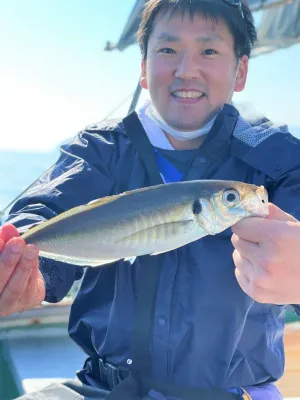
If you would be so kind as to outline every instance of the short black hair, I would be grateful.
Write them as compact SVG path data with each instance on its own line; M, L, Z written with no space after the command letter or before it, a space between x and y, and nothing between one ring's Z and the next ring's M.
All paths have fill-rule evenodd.
M170 13L170 17L176 13L180 12L184 16L187 12L191 19L196 15L200 15L215 22L222 21L226 24L234 39L234 50L235 54L238 59L244 55L250 57L251 51L257 39L257 34L252 13L247 5L242 2L243 19L239 7L235 7L230 5L223 0L149 0L146 4L143 12L140 25L137 34L138 43L140 47L143 59L147 59L148 41L153 30L156 17L160 14L165 14Z

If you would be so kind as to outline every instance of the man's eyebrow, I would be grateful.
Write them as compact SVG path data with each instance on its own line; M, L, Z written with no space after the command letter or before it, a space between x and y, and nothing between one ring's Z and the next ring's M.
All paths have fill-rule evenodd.
M180 37L170 34L166 32L162 32L155 38L159 41L166 41L171 42L180 41Z
M198 43L199 42L205 42L220 41L224 41L224 38L218 34L216 33L215 33L208 36L200 36L196 39Z
M218 34L216 33L212 34L208 35L210 36L205 36L205 35L197 37L196 40L197 42L204 43L215 41L224 41L224 38ZM166 32L162 32L155 38L159 41L173 42L177 42L181 40L182 39L178 36L176 36Z

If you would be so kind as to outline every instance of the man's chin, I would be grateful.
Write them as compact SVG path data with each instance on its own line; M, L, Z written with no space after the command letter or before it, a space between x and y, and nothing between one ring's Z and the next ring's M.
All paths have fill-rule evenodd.
M172 128L182 132L191 132L202 128L202 127L206 125L206 123L204 123L201 121L193 123L190 122L192 121L187 121L186 123L182 121L170 121L172 122L168 122L168 123Z

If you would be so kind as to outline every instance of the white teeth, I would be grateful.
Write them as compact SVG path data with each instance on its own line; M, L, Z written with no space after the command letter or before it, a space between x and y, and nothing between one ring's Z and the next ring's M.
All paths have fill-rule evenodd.
M173 94L175 97L184 98L192 98L196 99L197 98L201 98L204 94L202 92L194 91L175 91L177 92L173 92Z

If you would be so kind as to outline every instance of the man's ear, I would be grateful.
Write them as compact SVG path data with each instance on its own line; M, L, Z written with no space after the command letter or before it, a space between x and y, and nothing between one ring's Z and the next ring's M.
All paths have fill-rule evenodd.
M142 88L144 89L148 89L147 75L146 70L146 61L144 58L141 63L141 74L140 83Z
M234 88L235 93L236 92L241 92L245 87L247 78L248 70L248 64L249 60L247 56L245 54L239 61L239 65L238 67L236 80Z

